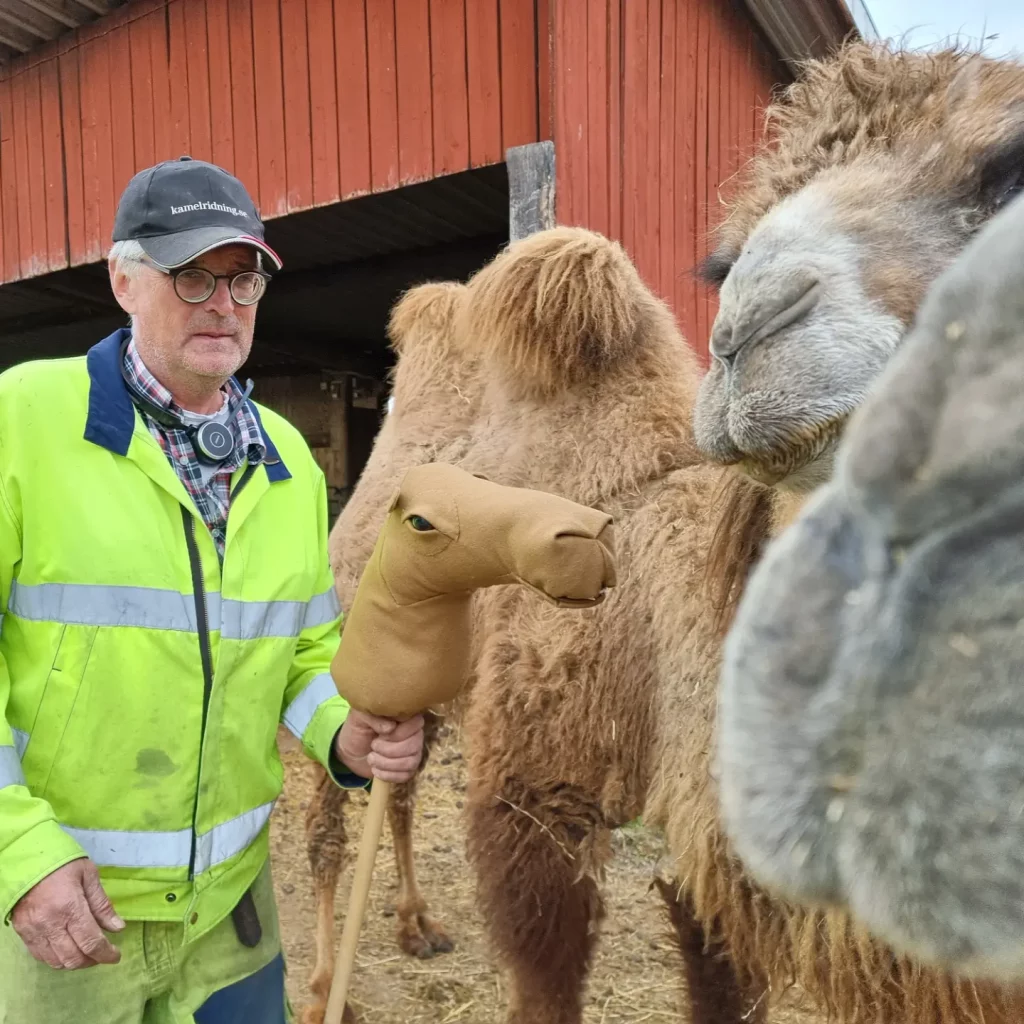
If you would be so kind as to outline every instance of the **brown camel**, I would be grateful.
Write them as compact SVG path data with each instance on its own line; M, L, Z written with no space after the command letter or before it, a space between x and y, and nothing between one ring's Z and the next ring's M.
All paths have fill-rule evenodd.
M771 141L743 172L706 271L721 287L721 302L710 345L713 363L700 391L695 417L696 441L708 459L734 467L770 487L752 501L734 503L711 560L720 567L742 564L736 550L756 552L772 530L772 513L780 494L797 503L830 475L836 447L848 417L863 402L912 323L926 290L986 222L1021 188L1024 163L1024 66L959 50L924 55L853 43L827 61L811 64L767 115ZM669 839L701 922L724 935L741 974L764 971L774 987L793 978L848 1020L1018 1020L1024 1016L1018 997L992 986L957 985L869 940L840 911L778 911L727 866L733 856L720 834L711 843L713 810L697 781L691 798L666 785L664 807ZM792 853L810 874L821 862L799 845Z
M394 306L388 326L389 342L400 359L392 379L393 410L385 418L359 481L330 533L329 554L342 607L347 610L386 516L388 503L406 469L435 460L457 463L468 442L469 429L476 416L480 390L471 361L451 359L452 318L465 289L460 283L431 283L411 288ZM334 969L334 905L338 878L345 862L347 838L343 820L350 795L333 784L319 765L310 766L317 780L306 816L307 847L317 905L316 960L310 983L315 1000L304 1010L304 1024L322 1024ZM416 781L393 787L389 807L389 821L395 846L399 891L396 907L399 946L407 953L424 959L454 948L443 928L431 915L416 880L413 855L412 822ZM426 715L423 769L440 724L436 715Z
M510 592L482 597L479 624L481 652L464 726L469 773L468 815L469 853L477 875L482 912L491 940L510 975L510 1023L579 1024L584 986L603 911L600 883L610 852L611 830L640 816L670 736L676 762L703 771L701 747L690 747L694 718L707 714L701 687L713 694L718 632L701 588L722 472L703 464L694 444L690 419L700 378L700 368L667 307L646 288L620 246L583 229L559 228L518 241L470 281L457 329L485 382L480 414L487 422L466 453L464 465L502 482L552 491L611 513L616 523L620 584L602 607L563 622L527 595ZM683 902L673 902L696 1021L740 1022L761 993L741 991L726 966L704 951L704 937Z
M688 425L700 373L667 308L651 296L618 246L583 230L559 229L521 241L471 281L459 333L485 383L476 435L462 452L462 464L502 482L550 489L611 512L617 523L621 583L604 607L581 614L569 630L527 594L494 594L477 613L481 653L465 731L470 747L470 854L478 873L482 906L492 940L511 975L511 1022L579 1024L582 991L602 912L599 884L612 829L645 810L649 821L666 824L680 879L662 886L684 955L692 1020L698 1024L764 1020L769 985L775 994L795 979L843 1022L1005 1020L986 993L900 961L834 913L825 920L771 899L746 878L719 829L709 763L720 637L718 610L701 596L721 474L698 460ZM683 834L669 814L686 805L703 829L697 836ZM728 483L729 508L737 506L751 486L737 479ZM694 918L721 898L737 901L709 920Z
M900 951L973 977L1024 980L1024 719L1021 712L1024 628L1024 199L1022 194L989 222L927 294L913 329L844 433L832 478L781 537L768 547L746 590L725 648L719 712L719 751L723 820L743 860L757 877L795 900L846 905L858 920Z

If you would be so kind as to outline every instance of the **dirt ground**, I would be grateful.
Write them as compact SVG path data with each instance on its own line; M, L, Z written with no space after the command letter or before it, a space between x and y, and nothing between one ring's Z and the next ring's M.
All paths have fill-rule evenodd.
M505 997L501 976L494 966L473 897L473 884L464 856L462 814L465 780L464 762L453 740L447 737L431 758L423 778L415 825L417 876L431 908L456 943L455 951L425 962L403 955L394 940L396 884L390 834L385 826L349 998L362 1024L500 1024L504 1017ZM634 825L615 834L616 855L605 888L608 912L587 996L586 1024L625 1024L685 1022L679 955L670 941L666 918L657 893L648 889L663 848L656 834ZM303 837L303 822L312 776L309 763L291 735L282 731L278 739L286 770L285 791L272 819L272 855L288 971L289 996L297 1011L308 1002L308 980L314 958L315 911ZM366 798L356 797L349 827L351 858L336 898L336 929L340 935ZM818 1018L801 1010L798 996L790 994L772 1016L772 1024L817 1024Z

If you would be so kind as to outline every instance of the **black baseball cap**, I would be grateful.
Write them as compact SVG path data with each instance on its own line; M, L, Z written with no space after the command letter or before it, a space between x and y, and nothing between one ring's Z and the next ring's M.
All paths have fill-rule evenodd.
M264 240L264 228L254 204L242 183L222 168L210 163L183 156L176 160L164 161L139 172L130 180L119 201L112 236L114 242L130 240L138 241L148 256L159 266L168 270L180 267L206 252L227 244L247 244L259 250L272 262L271 270L281 270L282 260Z

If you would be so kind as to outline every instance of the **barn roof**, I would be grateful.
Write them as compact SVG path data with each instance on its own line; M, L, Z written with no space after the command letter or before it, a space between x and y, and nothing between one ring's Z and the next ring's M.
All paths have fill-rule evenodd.
M69 31L101 18L120 5L124 0L0 0L0 67Z
M745 0L746 6L778 54L784 61L791 62L823 57L853 32L868 40L877 38L878 34L863 0Z

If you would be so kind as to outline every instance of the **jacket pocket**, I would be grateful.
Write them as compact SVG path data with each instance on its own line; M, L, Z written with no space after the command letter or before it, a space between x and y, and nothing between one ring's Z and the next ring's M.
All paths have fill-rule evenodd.
M23 763L25 774L34 795L47 800L50 776L64 736L77 704L98 628L93 626L63 625L58 641L53 662L45 683L42 696L32 729L31 738ZM96 722L96 729L109 727L110 723Z

